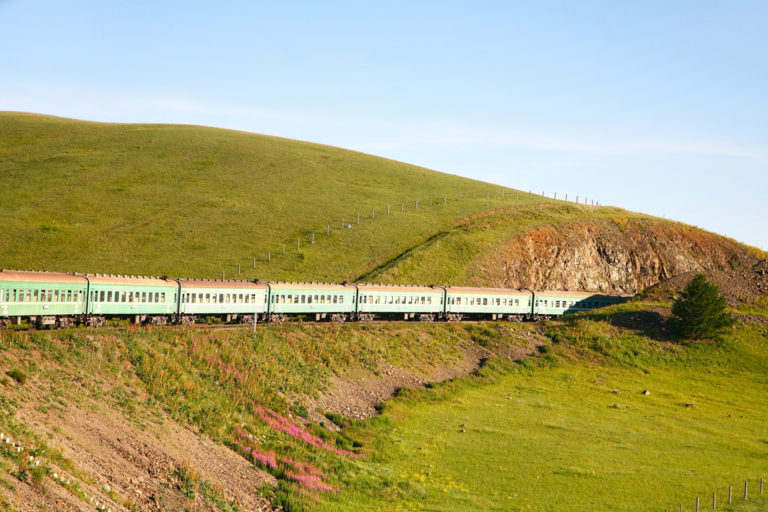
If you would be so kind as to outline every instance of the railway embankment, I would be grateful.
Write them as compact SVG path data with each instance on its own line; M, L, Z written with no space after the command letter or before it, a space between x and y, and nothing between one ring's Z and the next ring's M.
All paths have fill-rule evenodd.
M266 510L291 499L291 494L337 486L338 473L359 457L369 457L369 447L349 437L341 426L375 414L377 407L404 387L416 388L473 374L484 359L498 354L507 358L536 353L536 346L544 342L537 326L507 324L359 325L266 325L257 330L146 329L74 330L0 333L2 387L0 431L12 443L0 455L0 503L14 511L40 507L58 510L83 510L99 504L105 510Z

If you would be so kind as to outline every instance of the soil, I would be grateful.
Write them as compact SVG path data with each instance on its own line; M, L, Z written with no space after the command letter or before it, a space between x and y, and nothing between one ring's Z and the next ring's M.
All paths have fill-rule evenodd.
M610 220L579 221L557 226L550 225L513 238L487 254L480 262L475 284L500 287L563 290L585 290L610 293L635 294L660 283L669 290L679 290L697 273L704 272L717 284L730 302L740 302L753 300L768 293L768 262L762 252L721 236L686 225L654 219L618 218Z
M46 479L41 487L14 481L15 492L9 493L0 488L3 497L19 510L93 511L98 503L113 511L217 510L197 493L191 498L178 491L183 484L178 475L180 470L206 481L226 500L235 502L243 511L271 510L267 501L256 492L262 485L275 485L274 477L256 469L244 459L226 447L213 443L208 437L180 425L160 412L153 422L138 424L117 411L94 401L53 410L40 407L45 401L27 400L16 412L16 418L73 463L76 471L67 470L52 464L52 471L71 485L76 483L88 498L82 498L70 491L56 479ZM43 397L50 391L39 384L32 394Z
M462 360L452 365L425 367L416 370L408 370L387 364L381 365L376 372L358 372L353 375L337 376L332 379L329 391L322 393L318 399L310 401L308 409L318 409L325 412L337 413L349 418L358 420L368 418L377 414L377 406L395 396L400 388L421 389L429 383L435 383L471 375L481 367L486 358L494 354L514 360L519 360L535 353L538 346L544 343L542 336L526 332L521 339L523 343L518 346L504 346L493 351L477 345L469 345L465 347ZM311 420L315 421L325 420L318 413L318 417Z

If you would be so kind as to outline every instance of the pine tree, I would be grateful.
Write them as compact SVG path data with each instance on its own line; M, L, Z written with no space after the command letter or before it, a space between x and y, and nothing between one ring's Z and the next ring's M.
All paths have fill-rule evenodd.
M726 311L726 299L720 295L718 286L708 282L704 274L698 274L686 287L673 305L672 310L674 324L680 336L686 339L698 339L715 338L725 330L734 324L734 318Z

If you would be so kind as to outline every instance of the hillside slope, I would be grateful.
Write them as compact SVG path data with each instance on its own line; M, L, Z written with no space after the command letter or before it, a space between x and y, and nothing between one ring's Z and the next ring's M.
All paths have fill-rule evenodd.
M6 192L0 205L0 236L4 242L0 267L70 271L206 277L235 276L240 264L243 278L329 280L349 279L414 245L461 218L513 202L513 194L508 190L503 201L500 187L342 149L267 136L195 126L104 124L8 112L0 114L0 187ZM515 204L534 203L523 194Z
M766 272L759 273L764 253L695 228L609 207L595 207L554 200L333 147L240 132L194 126L102 124L20 113L0 113L0 184L6 192L0 206L0 237L4 241L0 267L88 272L275 280L354 281L574 289L633 293L685 272L706 271L720 284L736 283L732 295L737 299L753 298L767 291Z

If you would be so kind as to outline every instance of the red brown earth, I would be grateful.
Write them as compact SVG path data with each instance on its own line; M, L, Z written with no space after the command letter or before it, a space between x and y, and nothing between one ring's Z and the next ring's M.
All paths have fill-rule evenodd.
M689 226L661 220L640 218L616 219L610 220L594 220L547 226L514 238L488 254L480 262L475 284L502 287L565 290L587 290L611 293L634 294L663 282L662 289L679 290L697 273L704 272L718 285L730 301L750 301L768 293L768 265L762 252L721 236Z

